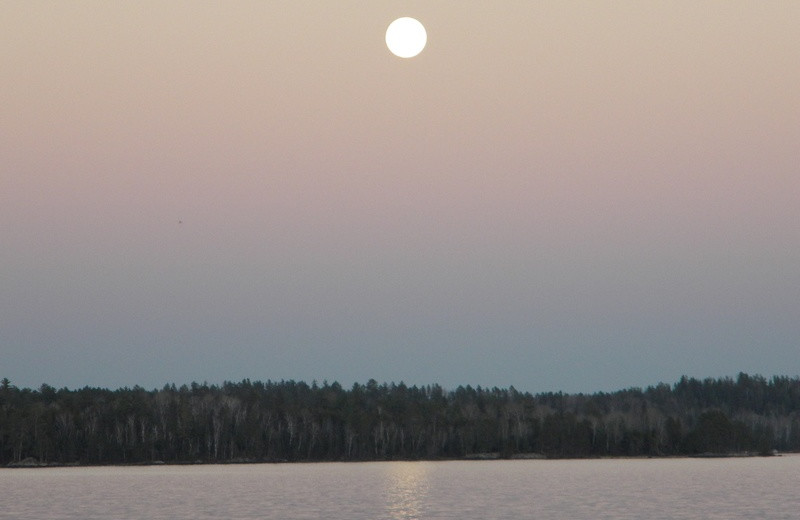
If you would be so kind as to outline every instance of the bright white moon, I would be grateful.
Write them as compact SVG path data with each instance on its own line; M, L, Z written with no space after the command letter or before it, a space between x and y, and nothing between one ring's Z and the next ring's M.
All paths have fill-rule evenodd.
M427 34L425 28L418 20L408 17L403 17L392 22L387 29L386 34L386 43L390 51L398 57L409 58L416 56L424 49L427 41Z

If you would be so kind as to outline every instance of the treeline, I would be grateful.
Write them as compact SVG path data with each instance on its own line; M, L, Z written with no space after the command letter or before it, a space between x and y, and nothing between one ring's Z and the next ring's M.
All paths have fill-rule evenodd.
M374 380L345 389L337 383L270 382L227 382L220 386L195 383L149 391L139 387L112 390L87 387L79 390L57 389L45 384L37 390L16 388L7 378L0 381L0 465L33 459L45 463L105 464L110 463L270 461L326 461L458 458L488 454L505 457L533 454L549 457L651 456L784 451L800 451L800 378L780 377L766 378L741 374L736 378L698 380L684 377L675 384L586 395L557 393L530 394L508 389L463 386L449 392L437 385L378 384Z

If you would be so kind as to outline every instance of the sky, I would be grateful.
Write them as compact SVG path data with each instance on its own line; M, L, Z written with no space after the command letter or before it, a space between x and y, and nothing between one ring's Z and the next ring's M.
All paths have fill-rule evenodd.
M167 383L285 380L427 384L513 387L526 391L592 392L735 374L800 375L800 2L727 0L690 2L594 1L218 1L10 1L0 4L0 376L21 387L160 387ZM419 56L405 60L389 53L383 37L391 20L412 16L425 24L429 43Z

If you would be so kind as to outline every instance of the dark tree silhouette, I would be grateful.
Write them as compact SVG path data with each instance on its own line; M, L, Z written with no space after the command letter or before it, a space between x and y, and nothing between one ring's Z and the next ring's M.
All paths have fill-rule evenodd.
M556 457L649 456L785 451L800 451L800 379L780 376L769 379L741 374L736 379L728 378L700 380L684 377L671 386L662 383L645 389L627 389L612 393L580 394L546 393L535 395L508 389L461 386L449 392L438 385L412 386L371 381L345 389L337 383L267 382L244 380L239 383L168 385L159 390L85 388L73 390L42 384L38 389L16 388L7 377L0 380L0 464L16 464L34 459L42 463L106 464L110 463L191 462L434 459L438 458L539 456Z

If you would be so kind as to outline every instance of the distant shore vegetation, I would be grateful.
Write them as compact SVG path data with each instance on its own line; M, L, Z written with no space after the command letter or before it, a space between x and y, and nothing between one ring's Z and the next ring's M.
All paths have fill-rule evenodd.
M484 458L574 458L620 456L703 456L800 452L800 377L775 376L769 379L740 373L737 378L699 379L683 377L677 383L591 394L529 393L508 389L462 386L450 391L436 385L380 384L373 380L344 389L339 383L251 381L164 386L160 391L137 387L112 390L99 388L57 389L46 384L36 389L18 388L5 378L0 381L0 465L114 464L400 460Z

